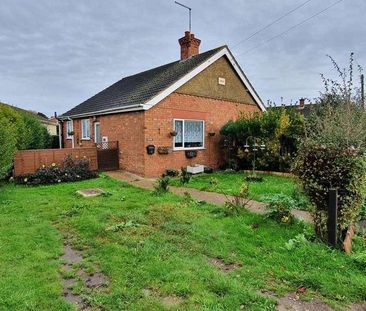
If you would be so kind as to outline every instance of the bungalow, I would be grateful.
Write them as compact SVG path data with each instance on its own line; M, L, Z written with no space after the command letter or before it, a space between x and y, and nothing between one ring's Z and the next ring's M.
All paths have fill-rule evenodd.
M88 147L103 143L107 147L109 142L118 142L119 154L118 167L140 175L150 177L157 176L172 168L178 169L186 165L201 164L217 169L223 160L219 144L221 127L231 119L235 119L242 113L248 113L266 110L260 98L238 64L227 46L222 46L200 54L199 50L200 40L188 31L179 40L181 51L180 60L124 78L60 116L62 126L63 146L68 148L75 147Z

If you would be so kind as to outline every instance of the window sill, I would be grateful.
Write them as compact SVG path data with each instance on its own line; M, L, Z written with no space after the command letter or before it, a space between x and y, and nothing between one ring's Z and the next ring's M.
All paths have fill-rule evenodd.
M65 138L68 140L72 140L74 138L70 137Z
M90 138L83 138L80 140L85 141L90 141L92 139Z
M206 148L204 147L189 147L185 148L173 148L173 151L180 151L195 150L206 150Z

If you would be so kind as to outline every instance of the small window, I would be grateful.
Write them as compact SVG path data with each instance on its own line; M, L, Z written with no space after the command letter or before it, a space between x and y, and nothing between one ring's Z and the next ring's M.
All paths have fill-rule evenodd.
M67 120L66 127L66 131L67 131L66 135L67 139L72 139L73 135L73 122L74 121L70 120L68 122Z
M174 120L174 130L176 131L176 135L174 138L174 148L178 149L183 148L181 149L190 148L204 148L204 121L198 120Z
M90 120L88 119L82 119L81 121L82 135L82 139L90 139Z

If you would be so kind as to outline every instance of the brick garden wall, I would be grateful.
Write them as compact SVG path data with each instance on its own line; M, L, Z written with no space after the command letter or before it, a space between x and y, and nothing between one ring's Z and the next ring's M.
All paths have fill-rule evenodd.
M97 152L95 147L91 148L79 148L49 149L27 150L18 151L15 156L14 163L14 175L17 176L33 173L43 165L49 166L53 163L60 165L63 161L66 156L70 154L73 158L77 158L81 159L85 156L90 162L90 166L91 170L98 170L97 161Z

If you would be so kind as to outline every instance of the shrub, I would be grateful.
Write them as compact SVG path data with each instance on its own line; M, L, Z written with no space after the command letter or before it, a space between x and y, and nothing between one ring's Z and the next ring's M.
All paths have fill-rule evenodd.
M188 184L191 179L192 174L187 172L187 169L183 167L181 168L180 179L180 183L183 185Z
M170 181L170 177L168 176L160 176L162 177L158 178L154 187L155 189L155 193L158 194L168 192L169 190L168 186L169 186Z
M289 171L293 158L297 151L298 142L302 139L304 130L304 118L294 109L279 107L269 107L266 112L242 115L235 121L230 121L221 129L220 133L224 136L221 145L226 155L227 161L227 167L235 170L253 168L253 153L250 147L250 152L244 152L244 145L248 142L249 146L254 143L250 138L247 142L248 137L255 137L261 140L266 146L264 150L259 149L256 153L255 167L262 170L283 171Z
M333 188L338 189L338 240L340 244L344 239L349 225L355 222L359 216L366 192L366 160L365 156L366 146L366 114L360 99L360 93L358 89L353 87L353 54L351 54L348 70L340 68L332 58L330 58L341 80L326 79L322 74L325 90L317 100L312 112L306 121L306 135L300 148L294 170L298 175L303 184L304 189L314 207L314 222L317 236L325 242L327 239L327 210L329 195L329 190Z
M315 226L318 237L325 241L327 240L327 229L326 227L328 214L327 214L329 195L329 190L333 188L339 189L338 200L338 239L343 240L349 225L353 223L359 216L364 199L366 180L365 172L366 168L366 161L364 156L358 151L350 149L331 147L311 147L309 146L301 152L297 160L298 161L296 171L303 183L305 192L306 192L315 208L314 217Z
M269 212L267 213L267 217L275 220L280 223L287 224L292 224L294 221L294 217L291 212L292 209L296 207L295 203L289 196L281 194L276 194L276 195L264 197L264 201L268 203L266 207L268 208Z
M60 167L54 163L49 166L43 166L34 173L16 177L15 181L20 184L35 185L44 184L48 184L64 182L69 182L93 178L97 177L97 173L90 170L89 163L88 159L74 160L70 157L72 156L67 156Z
M249 188L247 183L243 182L238 193L232 196L232 198L225 194L227 200L224 205L226 209L226 215L237 215L244 209L245 209L249 202L250 201L249 196Z
M0 179L5 178L9 173L11 169L14 155L17 150L44 148L50 147L51 141L51 137L48 133L47 130L36 117L30 112L25 111L0 103L0 172Z
M16 151L16 131L14 125L3 115L1 109L0 111L0 156L0 179L4 178L10 170L12 165L13 158Z
M166 175L171 177L175 177L179 175L179 174L178 170L174 169L167 169L166 171Z

